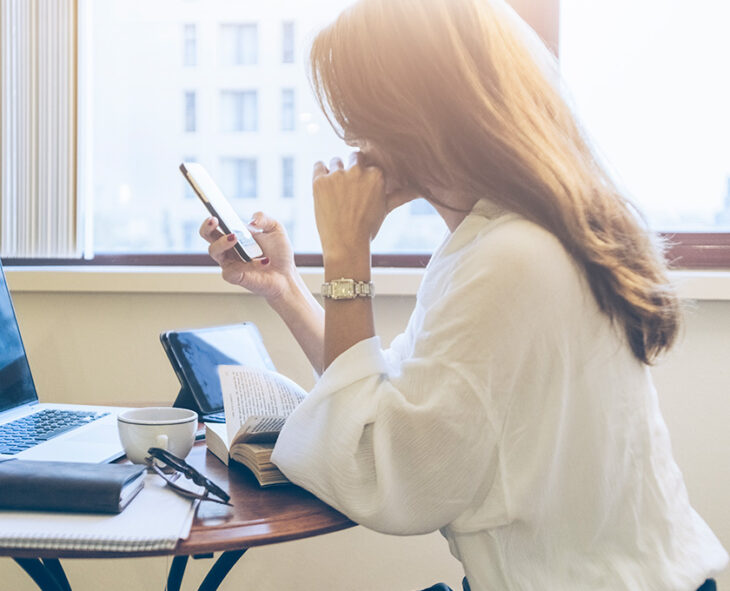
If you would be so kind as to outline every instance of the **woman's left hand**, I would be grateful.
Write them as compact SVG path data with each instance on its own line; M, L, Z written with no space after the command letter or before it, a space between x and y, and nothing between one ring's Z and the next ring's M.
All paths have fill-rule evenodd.
M313 192L316 222L322 245L324 260L348 260L359 253L369 253L370 242L375 237L388 213L398 206L415 198L414 194L401 190L386 194L386 183L381 169L375 166L364 166L360 153L356 152L351 155L349 168L345 168L340 158L333 158L328 169L321 161L314 163Z

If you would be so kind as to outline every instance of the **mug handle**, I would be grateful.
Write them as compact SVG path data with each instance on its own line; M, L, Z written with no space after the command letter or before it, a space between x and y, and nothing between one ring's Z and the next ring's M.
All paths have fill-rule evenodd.
M153 447L156 447L167 450L168 446L168 436L165 434L161 434L156 436L155 442L155 446Z
M158 434L155 439L155 443L154 447L160 448L167 451L169 440L167 434ZM163 463L158 460L153 460L159 468L164 469L165 467Z

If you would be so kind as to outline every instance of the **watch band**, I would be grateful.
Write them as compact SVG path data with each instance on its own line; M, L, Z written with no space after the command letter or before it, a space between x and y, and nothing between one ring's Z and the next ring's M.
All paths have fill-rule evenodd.
M374 286L372 281L361 281L345 277L334 280L322 284L321 293L323 297L336 300L345 299L354 299L360 297L374 297Z

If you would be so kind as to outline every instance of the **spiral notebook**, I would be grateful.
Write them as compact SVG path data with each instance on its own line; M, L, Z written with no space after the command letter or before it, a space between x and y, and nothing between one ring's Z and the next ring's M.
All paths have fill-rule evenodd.
M76 514L55 512L26 511L0 511L0 548L27 549L44 549L103 552L137 552L173 550L180 540L189 535L198 501L192 501L177 494L165 485L163 480L155 474L147 474L143 488L122 513L115 515Z

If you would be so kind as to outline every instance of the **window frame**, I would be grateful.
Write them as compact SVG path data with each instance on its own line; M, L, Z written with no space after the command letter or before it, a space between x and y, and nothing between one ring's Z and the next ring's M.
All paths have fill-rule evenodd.
M666 256L671 269L709 270L730 269L730 232L658 232L667 245ZM216 265L207 254L173 253L106 253L96 254L91 258L24 258L2 258L6 266L121 266L211 266ZM560 0L545 0L537 3L532 0L508 0L517 12L533 27L555 54L559 57L559 44ZM425 267L431 255L425 252L414 254L374 254L371 259L374 267L416 268ZM321 253L296 253L295 260L297 265L303 267L321 267L323 263ZM198 49L196 29L196 55ZM78 126L83 125L79 117Z
M667 243L666 256L671 270L715 270L730 269L730 233L668 233L660 232L659 237ZM214 266L217 264L205 253L170 253L166 254L148 253L106 253L96 255L92 258L3 258L3 265L32 267L53 266L188 266L193 267ZM372 267L413 268L425 268L432 254L425 252L404 254L388 253L377 253L372 255ZM323 267L323 261L321 253L295 253L295 262L298 267Z

